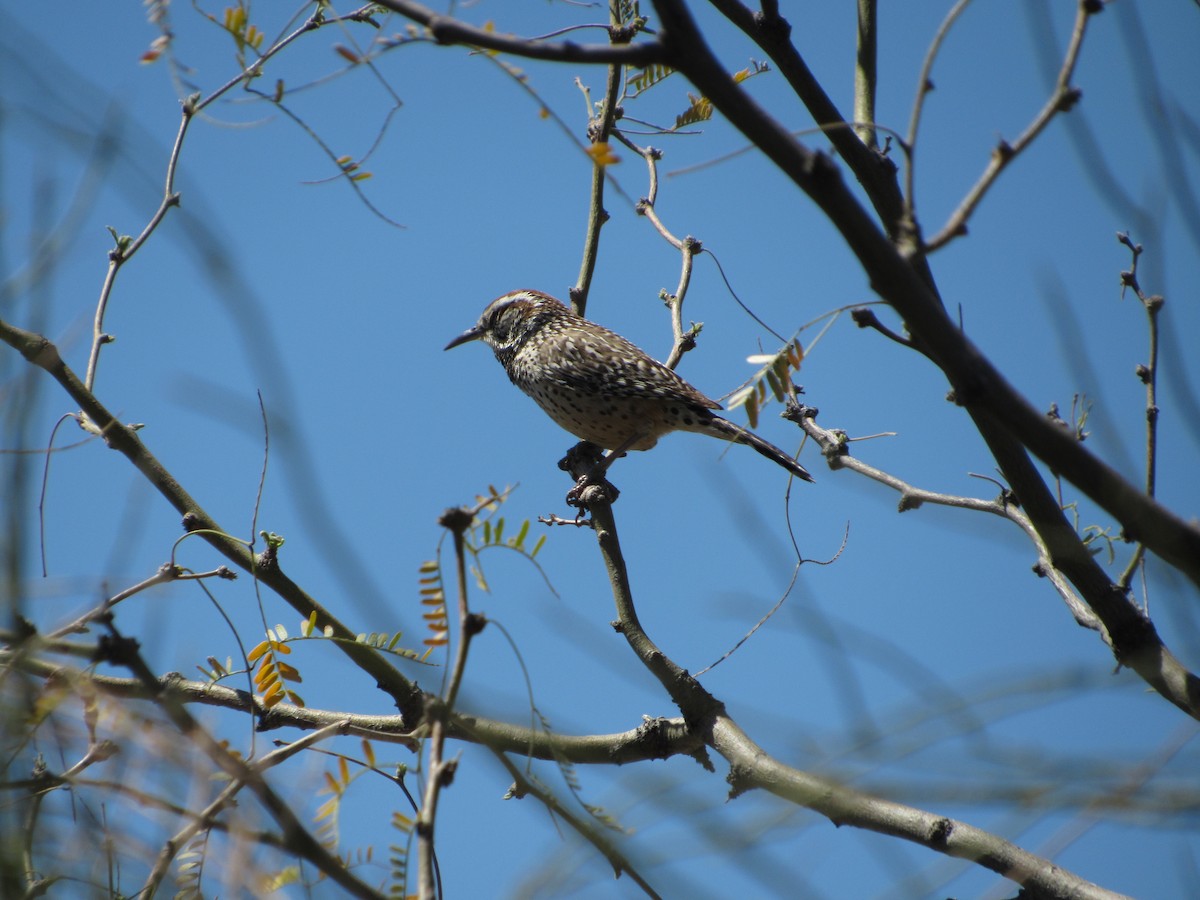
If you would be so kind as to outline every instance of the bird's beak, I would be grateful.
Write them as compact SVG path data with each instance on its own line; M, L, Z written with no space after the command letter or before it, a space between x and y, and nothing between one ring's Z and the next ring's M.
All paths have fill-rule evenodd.
M476 324L449 342L443 349L448 350L468 342L480 339L483 333L482 325Z

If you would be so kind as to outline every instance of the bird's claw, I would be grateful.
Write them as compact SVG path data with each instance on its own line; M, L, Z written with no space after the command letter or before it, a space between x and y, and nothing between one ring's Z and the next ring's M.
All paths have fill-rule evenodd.
M620 494L619 490L601 475L597 476L589 472L578 478L575 484L568 492L565 499L569 506L583 510L588 508L590 502L604 502L611 503L616 501Z

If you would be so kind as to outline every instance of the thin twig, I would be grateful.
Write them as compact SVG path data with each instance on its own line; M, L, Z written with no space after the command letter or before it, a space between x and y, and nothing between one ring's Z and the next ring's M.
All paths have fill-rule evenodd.
M922 64L908 130L904 143L908 153L908 162L905 175L905 204L907 217L915 222L915 155L917 147L917 133L926 97L933 88L933 83L930 77L933 64L950 29L971 0L958 0L941 22L927 51Z
M970 859L1040 895L1117 898L1117 896L997 836L944 816L859 792L835 781L785 765L752 740L728 713L722 703L657 647L639 623L610 504L602 499L589 504L600 551L608 573L619 618L616 625L644 666L658 679L689 723L730 765L729 781L733 797L758 788L827 816L831 821L897 837L950 856Z
M818 425L815 418L800 411L796 415L787 414L789 420L794 421L821 447L832 469L845 468L886 486L900 494L898 512L914 510L926 503L991 514L1010 520L1024 532L1037 552L1037 572L1049 580L1079 625L1099 632L1107 643L1109 639L1101 621L1072 588L1065 576L1057 570L1043 541L1029 518L1003 490L998 500L986 500L936 492L917 487L898 477L879 469L848 453L849 438L843 432Z
M176 728L210 759L217 768L235 780L244 782L278 826L287 839L289 850L309 862L353 896L375 899L382 896L350 872L339 858L335 856L310 833L292 809L253 766L232 753L206 730L171 692L158 691L154 697L160 708ZM111 636L102 646L104 660L127 668L149 688L156 689L158 682L139 651L136 641L124 638L109 621Z
M142 247L162 222L170 209L179 205L181 195L175 188L176 175L185 137L192 119L199 113L240 83L249 84L252 79L260 75L265 62L303 35L324 25L323 6L319 4L315 12L299 27L278 41L235 76L203 98L200 93L192 93L181 102L182 117L168 161L163 196L157 209L136 239L113 233L117 244L109 253L109 262L94 316L93 327L93 339L84 383L88 391L94 390L101 346L111 341L111 336L105 333L103 327L105 315L118 272Z
M180 514L187 532L201 535L214 549L273 590L306 619L316 614L316 628L329 631L338 638L337 647L393 697L402 713L415 725L421 721L423 710L423 693L375 650L355 640L357 635L281 571L276 560L266 567L249 552L245 542L231 537L184 488L138 437L136 430L117 421L113 413L90 392L63 359L56 346L43 336L9 324L0 318L0 341L16 349L30 363L44 370L62 387L109 446L127 458L147 480Z
M217 816L233 802L239 792L246 786L244 782L232 780L209 804L200 814L195 816L174 835L166 841L140 892L143 896L152 897L157 892L172 860L199 832L213 827ZM255 771L261 773L291 757L301 750L343 731L346 724L345 720L332 723L262 757L254 765Z
M607 164L593 158L591 187L584 246L577 283L568 291L572 309L581 316L586 315L587 303L598 254L601 229L609 216L604 207L604 189L608 177ZM609 142L618 114L618 102L621 89L624 66L616 61L608 65L604 98L598 113L592 108L589 94L577 79L588 100L588 137L593 147ZM614 2L609 5L610 24L609 37L614 46L629 43L622 30L618 5Z
M1141 288L1137 275L1138 262L1143 249L1140 244L1135 244L1127 233L1118 233L1118 240L1130 250L1132 258L1130 269L1121 272L1122 295L1126 287L1132 289L1147 313L1149 345L1147 363L1136 366L1136 374L1146 387L1146 443L1145 488L1147 496L1154 497L1156 489L1157 459L1157 425L1160 412L1157 403L1157 387L1159 336L1158 315L1165 301L1161 295L1146 295ZM1144 560L1146 549L1145 544L1139 541L1127 566L1116 583L1123 589L1128 589L1134 575Z
M854 91L854 119L861 124L856 127L859 138L872 150L878 150L877 134L872 124L875 118L877 79L877 0L857 0L857 46Z
M439 524L448 529L453 536L458 600L459 635L442 700L435 708L429 742L429 769L423 799L416 823L418 842L418 884L421 900L432 900L440 895L434 838L437 811L441 790L451 783L458 760L445 760L444 753L448 718L451 714L464 677L471 640L484 626L487 621L469 610L467 587L465 535L474 518L473 511L457 508L446 510L439 520Z
M664 364L669 368L676 368L685 352L694 348L698 326L685 332L682 323L682 308L690 283L695 257L703 248L700 241L689 235L681 239L672 233L661 220L655 207L659 184L657 165L662 152L652 146L642 147L629 140L621 131L614 131L614 137L645 160L648 170L648 186L647 195L637 203L636 212L647 218L660 236L681 253L681 272L678 284L673 293L662 292L660 296L669 309L673 338L672 348Z
M951 216L941 231L926 243L925 250L931 253L965 233L969 218L1005 168L1036 139L1056 115L1069 111L1081 97L1081 92L1070 85L1090 17L1102 7L1094 0L1078 0L1077 14L1072 33L1055 86L1048 101L1022 134L1011 144L1001 140L993 151L991 159L984 172Z
M499 31L474 26L450 16L440 14L422 4L405 0L378 0L378 5L388 8L428 28L435 41L444 45L463 44L534 59L595 64L614 64L641 67L665 60L661 42L656 39L633 43L611 44L581 44L569 41L553 42L538 41L518 36L505 35Z
M495 756L508 772L514 783L509 796L533 796L553 814L564 821L602 854L612 867L617 876L626 875L649 897L657 900L660 896L613 842L604 838L596 829L588 827L587 822L574 811L559 801L557 797L535 779L528 776L512 763L506 754L494 750Z

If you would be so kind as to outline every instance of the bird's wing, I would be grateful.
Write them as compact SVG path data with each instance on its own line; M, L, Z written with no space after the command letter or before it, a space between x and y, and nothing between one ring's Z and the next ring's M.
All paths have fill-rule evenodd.
M601 393L619 397L681 397L701 408L720 409L720 405L700 392L673 371L649 356L626 339L593 323L589 329L575 329L555 335L548 358L546 376L570 390Z

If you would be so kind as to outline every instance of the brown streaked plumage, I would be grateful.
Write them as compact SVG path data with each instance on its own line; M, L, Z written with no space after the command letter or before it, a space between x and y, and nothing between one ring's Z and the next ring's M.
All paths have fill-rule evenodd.
M486 307L476 324L448 343L445 350L478 339L490 346L513 383L534 399L553 420L574 435L609 450L647 450L655 446L659 438L673 431L689 431L746 444L803 480L813 481L807 470L776 446L712 412L722 407L621 336L581 317L554 298L538 291L518 290L501 296Z

